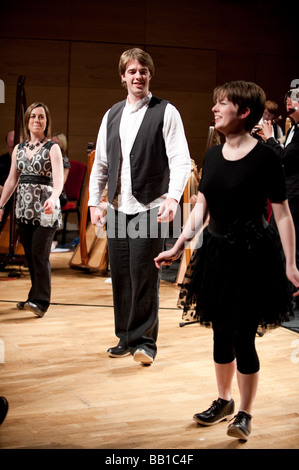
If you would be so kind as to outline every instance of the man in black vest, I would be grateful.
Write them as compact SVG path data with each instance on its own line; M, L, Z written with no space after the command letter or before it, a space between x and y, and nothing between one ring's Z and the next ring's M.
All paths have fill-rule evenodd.
M100 203L103 190L108 186L107 231L109 259L113 291L115 326L115 333L119 340L118 345L107 350L110 357L122 357L132 354L135 361L148 365L152 363L157 353L159 293L160 273L153 260L164 246L164 241L169 222L173 220L191 170L190 156L181 118L175 107L166 101L152 95L149 90L150 81L154 73L154 65L151 57L143 50L136 48L125 51L121 56L118 68L121 80L128 93L127 99L111 107L103 117L97 140L95 159L91 174L89 189L90 195L89 202L92 225L99 226L104 222Z

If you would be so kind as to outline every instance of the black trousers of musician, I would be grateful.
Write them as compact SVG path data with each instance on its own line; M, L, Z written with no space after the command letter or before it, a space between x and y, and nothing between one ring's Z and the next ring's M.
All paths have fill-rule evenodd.
M27 261L31 279L31 288L28 294L28 300L36 304L39 308L45 312L48 308L50 304L51 292L51 269L49 257L50 257L52 242L57 228L51 228L28 224L19 224L19 233L21 242L24 248L26 259Z
M296 236L296 256L297 266L299 269L299 196L292 198L289 199L289 203L290 211L291 212L294 224Z
M115 333L119 340L119 344L130 349L131 355L139 348L143 349L155 358L157 351L158 322L159 292L161 273L155 266L154 259L164 248L165 240L168 224L158 224L157 219L158 208L133 215L127 215L121 212L108 208L107 213L107 234L110 268L113 292L115 329Z

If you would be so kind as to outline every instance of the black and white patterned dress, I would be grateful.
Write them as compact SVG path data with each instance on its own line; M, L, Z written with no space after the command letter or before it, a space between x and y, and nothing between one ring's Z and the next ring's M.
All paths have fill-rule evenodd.
M52 174L52 168L50 156L50 149L56 143L52 141L48 141L35 152L30 160L27 156L25 142L19 143L17 151L17 169L20 173L20 177L16 199L16 223L39 225L47 227L53 227L60 228L62 225L62 217L59 199L56 202L54 211L52 217L44 218L43 206L45 202L51 195L53 191Z

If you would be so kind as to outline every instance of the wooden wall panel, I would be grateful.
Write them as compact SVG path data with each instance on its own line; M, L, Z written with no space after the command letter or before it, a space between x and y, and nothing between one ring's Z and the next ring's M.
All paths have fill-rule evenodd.
M6 133L14 127L16 92L18 78L21 74L25 76L25 89L27 106L33 102L38 101L44 101L49 108L53 121L53 128L57 127L67 129L68 100L69 50L69 43L57 41L18 39L9 39L5 38L1 40L0 55L1 70L0 77L5 82L5 103L0 105L0 130L1 154L6 152L4 139Z
M294 57L287 55L276 55L263 53L257 56L256 73L256 80L264 89L269 99L273 99L278 102L281 108L281 112L285 115L284 102L284 95L291 87L292 80L297 79L297 83L299 83L299 57Z
M70 87L92 88L111 89L119 89L121 82L118 73L118 65L120 56L124 50L131 48L128 44L105 44L90 42L76 42L72 43L70 63Z
M149 46L145 49L153 58L156 70L155 75L151 83L151 87L168 90L192 91L211 92L216 83L217 55L215 51L211 51L183 48L170 48Z
M213 105L210 93L202 93L198 91L183 92L181 91L169 91L157 89L151 90L157 95L168 100L177 108L181 115L190 152L191 157L195 160L196 164L201 167L206 145L209 126L211 125L212 119L212 114L211 109Z
M283 7L279 8L269 8L268 4L259 0L253 0L249 3L236 0L215 0L205 1L187 0L183 1L179 0L151 0L147 13L147 27L146 44L162 44L173 47L190 47L204 49L215 49L241 51L245 53L256 52L270 45L275 52L284 54L287 48L296 54L295 37L295 28L291 28L287 19L288 9Z
M42 3L38 0L31 0L29 4L21 0L13 0L1 4L0 32L3 37L46 39L55 39L79 41L94 41L106 43L144 43L145 39L146 7L146 0L138 0L138 6L134 0L115 0L111 2L104 0L62 0L53 0L49 3Z
M110 2L103 0L87 0L83 2L79 0L53 0L49 3L42 3L37 0L31 0L29 4L21 0L12 0L1 5L0 29L2 37L46 39L59 39L69 41L92 41L106 43L116 43L164 45L174 47L189 47L205 49L240 50L247 52L260 50L270 44L275 53L284 54L288 48L290 54L297 54L296 37L296 28L291 25L289 19L290 9L281 5L269 9L269 5L261 0L253 0L249 2L241 2L237 0L212 0L208 2L201 0L140 0L137 5L135 0L114 0Z
M70 88L70 103L69 126L68 134L69 138L69 158L85 162L88 142L96 140L100 124L104 114L115 102L125 99L126 94L120 86L118 90L114 90L94 88Z
M295 56L283 55L274 55L273 53L253 54L243 54L243 52L228 52L220 51L218 61L218 83L223 83L230 80L243 79L247 81L253 81L260 85L264 90L268 99L276 101L280 107L280 114L285 118L286 113L284 103L284 96L291 86L291 82L298 77L299 84L299 58Z
M191 155L198 165L201 166L204 151L206 143L206 138L208 130L212 117L211 109L212 105L211 98L212 89L216 86L217 53L213 51L182 48L170 48L150 46L146 49L150 53L154 60L156 70L151 85L152 92L159 96L172 102L178 109L182 117L188 142Z
M146 6L148 2L145 0L139 0L137 4L135 0L114 0L111 2L104 0L97 1L91 0L83 2L76 0L72 2L72 10L71 14L72 20L71 39L78 41L94 41L106 43L121 43L136 44L145 42Z
M19 75L26 75L26 86L68 86L69 48L69 44L65 42L41 40L15 39L9 39L5 38L1 40L0 56L1 70L1 79L8 85L13 85L17 83L17 79Z
M0 26L1 36L11 38L57 39L65 39L70 37L71 33L71 6L74 0L51 0L51 2L42 2L39 0L30 0L29 3L22 0L11 0L2 2L1 7Z
M240 78L256 81L264 87L272 99L280 100L291 80L299 76L298 69L299 62L294 30L285 19L286 9L270 9L259 0L254 0L249 4L233 0L211 0L207 2L195 0L141 0L137 6L135 1L115 0L111 3L104 1L85 0L83 4L80 0L52 1L50 5L32 0L29 5L19 0L14 0L1 6L0 27L0 77L5 83L5 103L0 105L0 154L5 152L4 136L14 123L15 93L18 75L26 75L26 91L28 104L36 99L43 99L49 106L53 119L53 132L61 131L67 134L71 158L85 161L87 142L95 139L104 112L115 102L125 97L125 92L121 87L117 69L120 54L124 49L138 45L146 49L153 57L156 69L151 88L154 93L173 102L182 115L192 157L201 164L208 128L211 122L212 92L214 86L228 80Z
M126 93L121 86L120 79L118 73L118 66L119 58L122 52L130 46L122 44L103 44L91 42L72 42L70 61L70 73L69 120L68 136L69 138L69 157L78 160L85 162L87 145L89 141L95 141L102 118L105 112L116 102L126 97Z
M256 81L255 73L256 74L256 53L249 53L245 54L241 51L236 52L228 51L218 51L218 58L217 81L219 84L234 80Z
M0 104L0 155L1 155L7 152L5 140L5 137L8 132L14 129L15 110L16 94L16 88L17 82L13 85L5 85L5 103Z

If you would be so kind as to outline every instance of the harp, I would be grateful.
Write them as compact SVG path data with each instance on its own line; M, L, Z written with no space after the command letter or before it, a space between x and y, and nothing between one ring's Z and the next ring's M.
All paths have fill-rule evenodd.
M183 197L184 203L184 207L186 202L187 211L190 213L191 211L190 199L192 195L196 193L199 181L200 181L202 173L202 169L200 169L199 173L192 174L194 172L194 168L191 167L191 174L188 182L185 189ZM184 251L182 255L181 261L177 276L176 283L178 286L182 284L189 266L194 249L187 246ZM213 124L209 127L207 140L206 147L205 151L207 152L210 148L221 143L221 139ZM183 322L179 323L180 328L190 324L199 323L194 312L184 312L182 316ZM208 222L206 222L206 226Z
M85 175L85 179L83 187L80 208L79 242L69 263L69 267L86 270L92 272L106 273L108 266L108 246L106 232L104 228L100 229L95 228L91 223L88 216L89 214L88 202L89 196L89 180L95 156L95 150L93 150L93 143L89 143L87 151L87 167ZM101 200L107 200L106 194Z
M191 173L183 194L183 212L184 222L188 219L192 209L192 205L190 202L191 197L197 193L198 185L201 177L202 169L198 172L195 164L193 160L191 160ZM183 280L193 252L193 249L189 246L187 246L184 251L182 255L180 264L177 275L176 282L177 285L181 284ZM205 152L213 146L220 143L220 137L213 124L209 126Z
M193 195L196 195L201 173L200 171L198 174L197 168L194 161L191 159L191 173L185 188L183 195L183 221L186 222L192 210L193 204L189 201ZM184 278L186 270L189 264L192 254L192 249L189 244L184 250L181 259L175 283L178 285L181 284Z
M19 239L16 225L15 214L15 208L16 194L14 193L11 197L6 205L6 209L0 227L0 264L5 265L9 264L18 265L27 265L23 247ZM14 147L23 139L23 119L26 108L25 85L25 76L19 76L17 82L14 129L15 133L14 140Z

